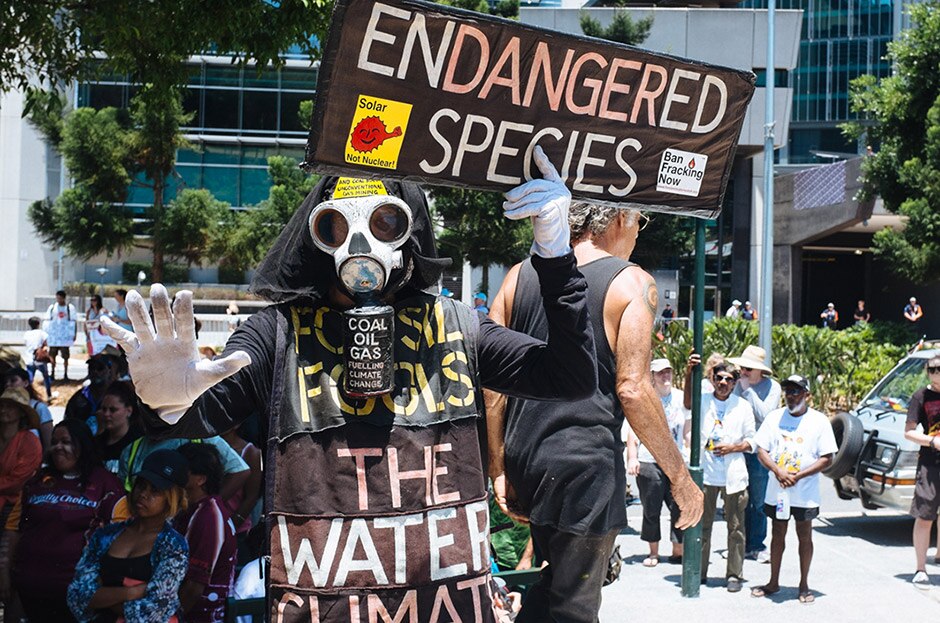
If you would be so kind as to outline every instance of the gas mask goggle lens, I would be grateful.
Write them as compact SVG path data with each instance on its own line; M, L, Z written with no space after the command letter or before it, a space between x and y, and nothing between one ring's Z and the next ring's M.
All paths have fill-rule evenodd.
M343 317L343 359L344 363L343 390L350 397L366 397L384 394L392 390L393 378L394 308L380 303L380 296L387 285L392 271L403 267L401 247L410 237L412 226L412 211L405 201L390 195L372 195L363 197L332 200L319 204L310 215L309 230L317 247L334 258L337 274L342 284L355 300L358 306L345 311Z
M317 247L334 257L337 274L348 292L356 297L367 297L379 294L386 285L391 271L402 266L402 254L398 249L410 236L412 225L411 209L404 201L396 197L384 195L329 201L320 204L312 211L310 219L310 232Z

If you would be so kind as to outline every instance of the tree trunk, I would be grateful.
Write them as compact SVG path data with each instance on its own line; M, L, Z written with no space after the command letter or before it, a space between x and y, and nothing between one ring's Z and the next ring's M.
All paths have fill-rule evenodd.
M157 180L153 180L154 186L154 204L152 210L152 235L153 253L151 283L163 283L164 275L164 253L158 235L162 222L164 208L163 203L163 199L165 180L161 179Z

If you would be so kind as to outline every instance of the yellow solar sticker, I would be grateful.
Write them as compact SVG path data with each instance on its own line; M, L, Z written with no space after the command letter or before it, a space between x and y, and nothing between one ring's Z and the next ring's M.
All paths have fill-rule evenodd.
M368 96L361 94L358 98L345 151L345 162L355 164L395 170L412 108L411 104Z

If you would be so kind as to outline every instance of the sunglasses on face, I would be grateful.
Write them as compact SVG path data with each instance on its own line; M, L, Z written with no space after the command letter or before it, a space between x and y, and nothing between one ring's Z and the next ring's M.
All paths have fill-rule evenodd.
M940 374L940 366L928 366L927 369L928 374Z
M733 383L735 380L733 376L729 375L715 375L714 380L717 383Z
M796 396L801 394L805 391L801 388L791 387L784 390L785 395L790 396Z
M740 369L744 372L749 372L753 370L753 368L745 367L746 366L741 366Z

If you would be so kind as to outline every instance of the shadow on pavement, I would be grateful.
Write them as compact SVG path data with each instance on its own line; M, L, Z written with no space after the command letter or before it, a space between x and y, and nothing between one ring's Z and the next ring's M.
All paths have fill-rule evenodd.
M827 525L813 527L814 531L833 536L850 536L862 539L879 546L898 547L911 547L911 533L914 519L903 515L891 516L869 516L836 517L824 519Z
M748 597L755 600L760 599L767 600L777 604L792 602L799 602L799 591L798 587L793 587L781 586L779 591L771 595L758 598L750 596L749 589L745 588L748 592ZM811 590L816 600L820 600L826 596L826 593L811 588ZM755 583L754 586L761 586Z

